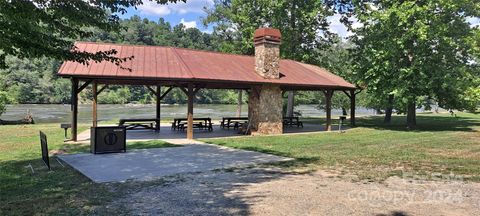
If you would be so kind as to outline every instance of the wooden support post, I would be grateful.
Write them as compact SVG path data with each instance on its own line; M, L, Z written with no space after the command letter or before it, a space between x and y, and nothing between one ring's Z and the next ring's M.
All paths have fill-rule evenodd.
M289 117L293 117L294 107L294 93L295 95L294 91L288 91L287 106L287 111L286 116Z
M331 131L332 127L331 111L332 107L331 101L333 94L333 90L327 90L325 91L326 107L326 127L326 131Z
M194 91L194 87L192 83L188 84L187 94L188 96L188 102L187 127L187 139L193 139L193 109Z
M162 86L158 85L155 93L156 99L156 119L155 123L156 123L155 129L156 131L160 131L160 116L161 94L160 96L161 91L161 87Z
M350 111L350 119L351 127L355 127L355 117L356 101L356 95L355 90L350 90L350 95L351 95L350 99L351 101L350 106L351 104Z
M97 95L98 97L97 90L97 83L98 82L94 81L92 83L92 93L93 97L92 104L92 120L93 124L92 125L93 127L97 127Z
M72 81L71 92L71 110L72 114L71 125L71 134L72 138L70 138L74 141L77 141L77 127L78 107L78 93L77 91L79 82L78 79L74 78L72 78L71 83Z
M241 117L242 107L242 102L243 102L242 98L242 94L243 90L241 89L239 89L238 92L237 110L236 115L237 117Z

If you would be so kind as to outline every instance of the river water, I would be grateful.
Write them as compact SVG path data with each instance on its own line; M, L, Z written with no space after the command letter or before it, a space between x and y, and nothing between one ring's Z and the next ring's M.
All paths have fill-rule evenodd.
M71 117L70 109L70 105L54 104L18 104L16 105L8 105L7 110L0 118L4 120L13 120L23 118L27 112L31 113L35 121L39 123L58 123L69 122ZM124 118L154 118L155 114L155 105L122 105L100 104L98 107L98 121L109 121ZM210 117L216 119L226 116L236 116L236 105L212 104L194 104L194 117ZM161 117L167 119L186 117L187 105L161 105ZM298 105L295 110L301 112L303 117L321 117L326 116L324 112L317 109L315 105ZM91 112L92 108L90 104L79 105L79 122L91 122ZM362 108L356 108L357 115L373 115L375 111ZM242 105L242 116L247 116L247 105ZM333 110L332 115L341 115L341 110Z

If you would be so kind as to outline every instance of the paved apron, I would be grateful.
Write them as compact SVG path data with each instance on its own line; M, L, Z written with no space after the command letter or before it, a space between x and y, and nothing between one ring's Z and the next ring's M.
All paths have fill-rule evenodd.
M99 183L108 182L120 182L128 180L149 180L161 177L184 173L199 172L225 168L242 167L258 164L285 161L293 159L262 153L235 149L213 145L205 144L190 144L179 147L145 149L131 150L127 150L127 153L101 154L92 154L88 153L65 155L60 155L59 158L95 182Z

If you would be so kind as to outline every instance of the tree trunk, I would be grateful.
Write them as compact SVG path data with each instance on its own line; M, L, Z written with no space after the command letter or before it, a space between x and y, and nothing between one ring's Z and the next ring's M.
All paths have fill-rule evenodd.
M407 109L407 128L410 129L415 129L416 127L416 106L414 100L412 100L408 102Z
M342 107L341 110L342 108L342 114L343 116L347 116L348 115L347 112L346 108Z
M388 97L388 103L385 112L384 123L387 124L391 124L392 115L393 109L393 105L394 95L392 94L391 93Z
M33 119L29 119L13 120L1 120L0 118L0 125L13 125L30 124L34 124L34 123Z

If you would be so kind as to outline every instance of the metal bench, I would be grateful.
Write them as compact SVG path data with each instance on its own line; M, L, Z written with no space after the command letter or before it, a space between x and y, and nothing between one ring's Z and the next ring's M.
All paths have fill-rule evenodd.
M283 117L283 125L284 127L289 126L295 126L304 128L303 127L303 122L299 120L299 117Z
M221 128L225 128L230 129L230 127L233 127L234 129L238 129L240 124L245 123L243 122L248 121L248 117L223 117L221 122L220 120L220 126Z
M193 121L197 121L199 122L194 122L193 126L194 130L195 128L204 130L213 131L213 125L211 121L211 118L193 118ZM172 127L171 125L172 130L176 130L183 131L187 128L187 118L175 118L173 122L172 123Z

